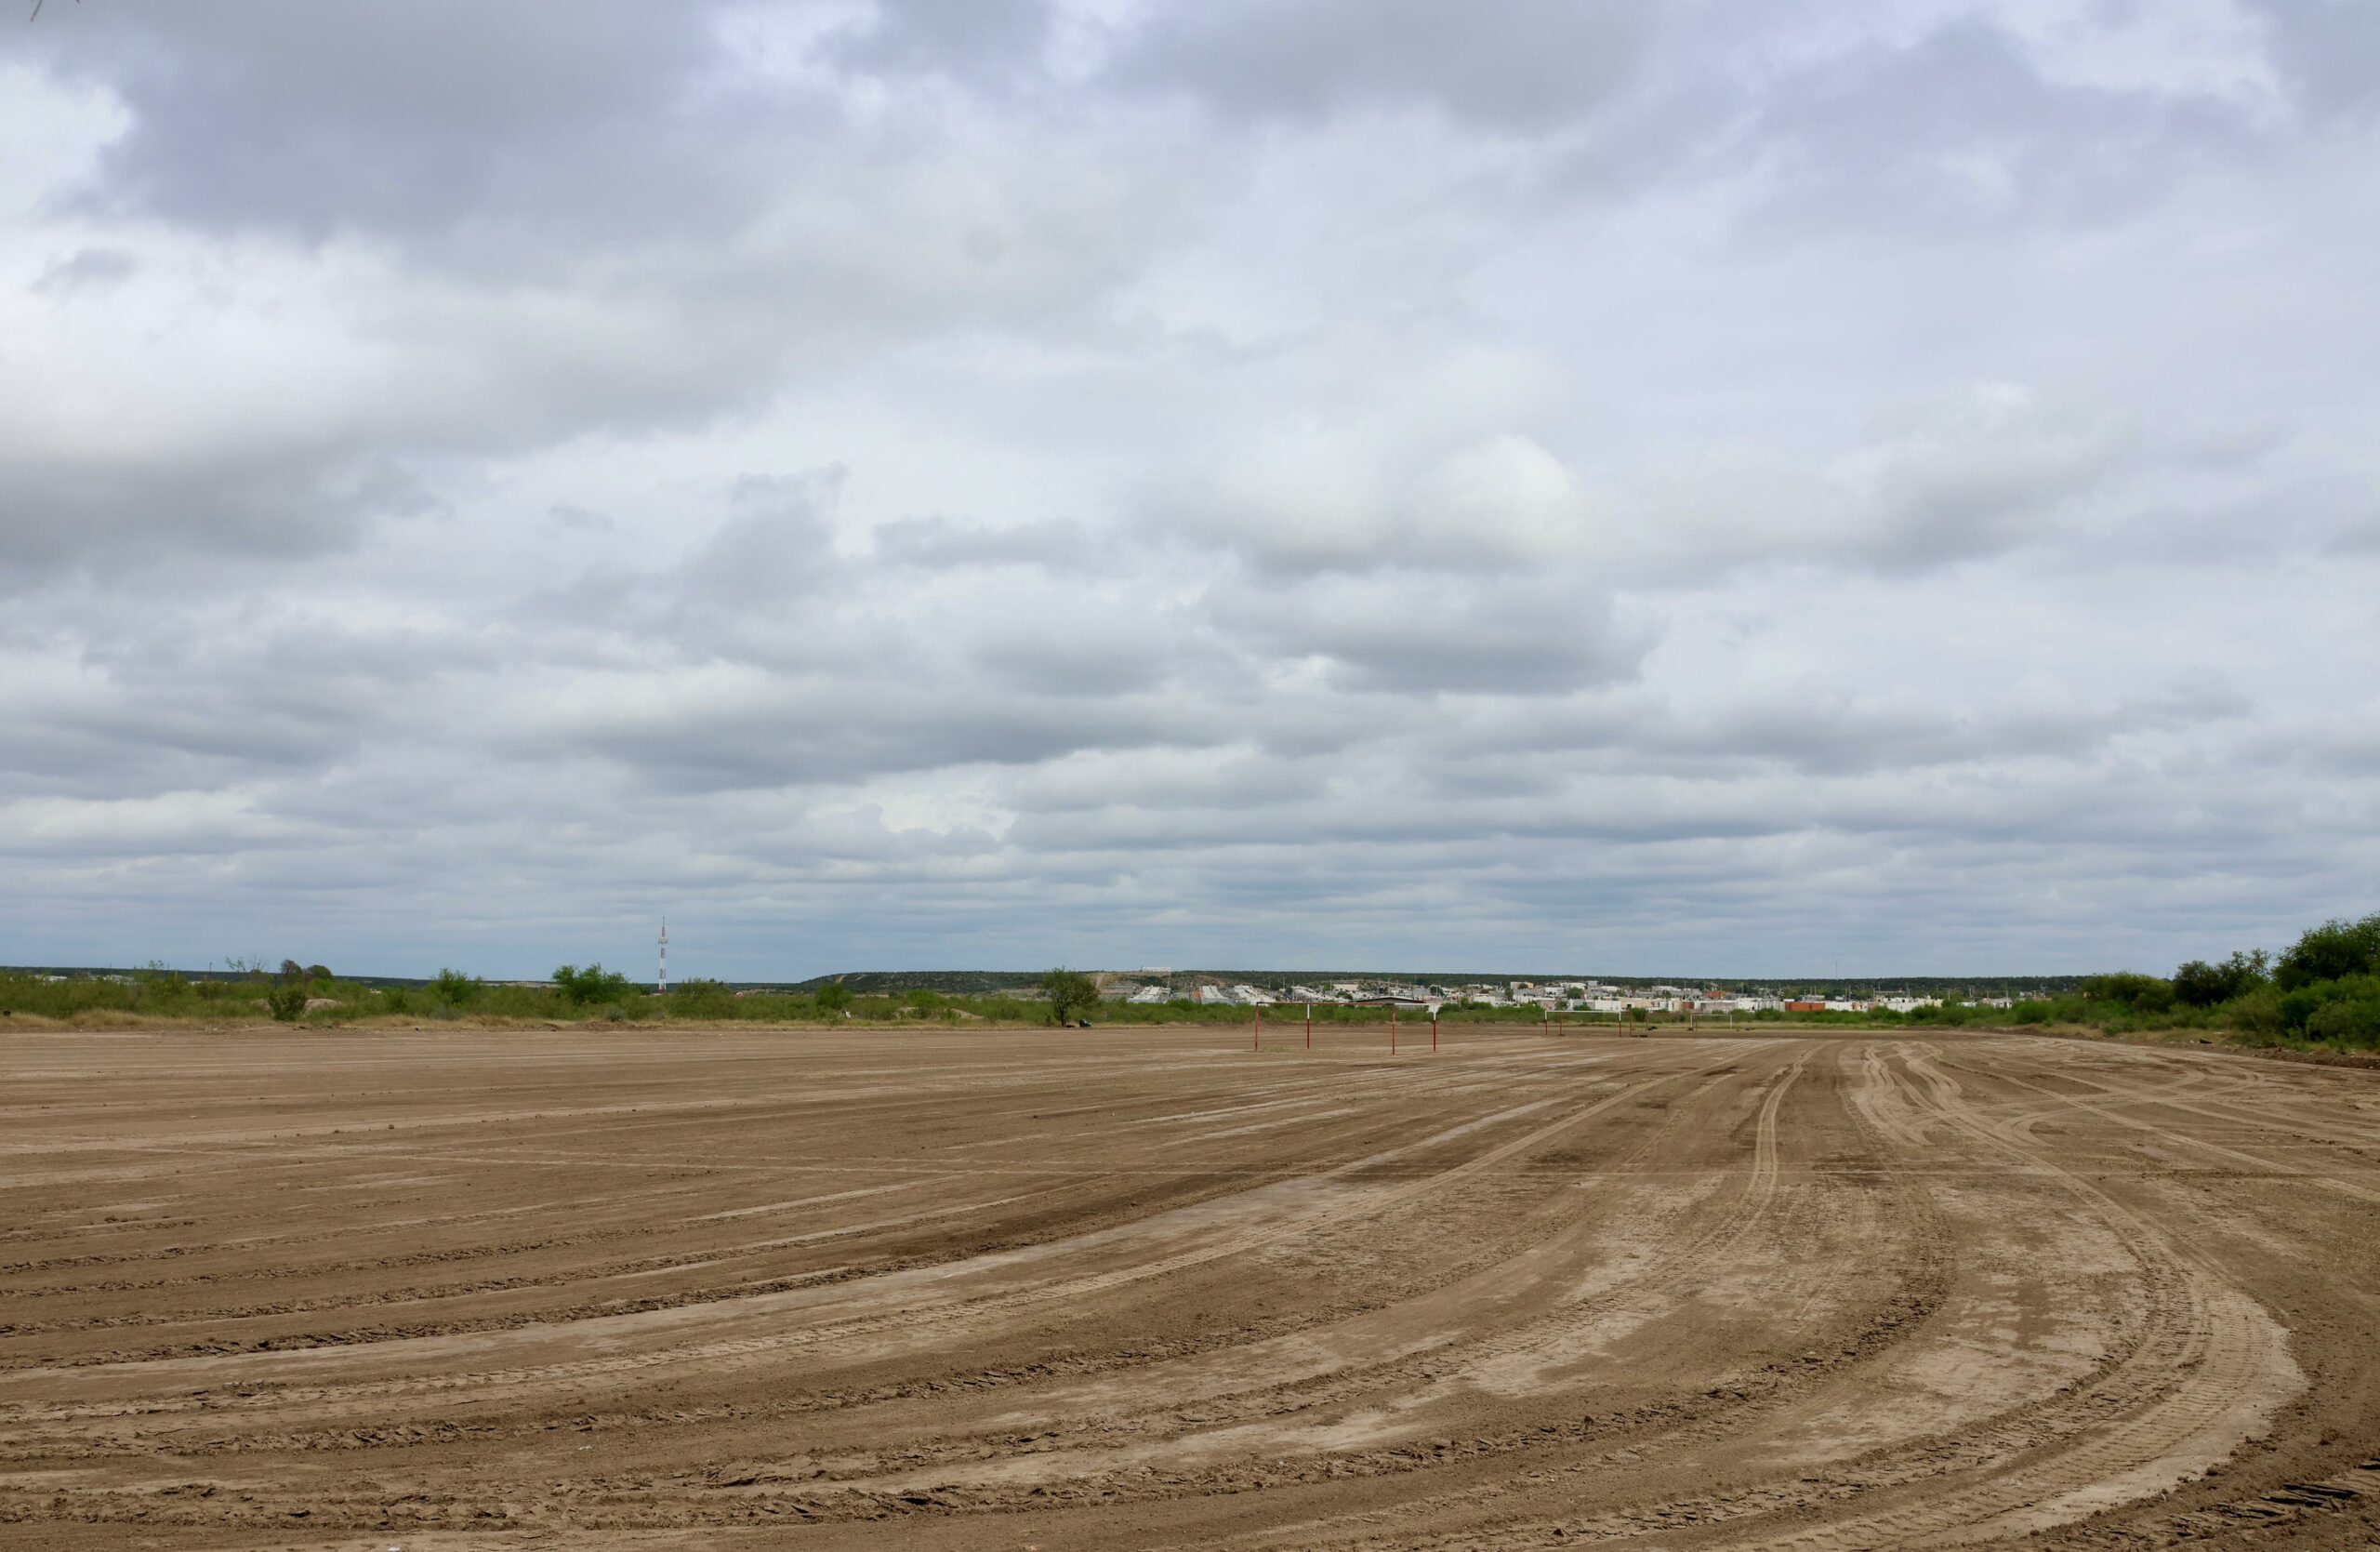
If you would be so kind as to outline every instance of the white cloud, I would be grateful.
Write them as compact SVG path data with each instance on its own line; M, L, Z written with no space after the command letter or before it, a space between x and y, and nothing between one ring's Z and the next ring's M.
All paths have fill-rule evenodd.
M1872 16L1540 5L1452 28L1429 7L722 7L564 29L533 10L398 25L329 26L298 0L242 0L195 12L49 6L0 91L0 774L1 958L50 962L293 949L347 967L514 971L636 953L665 908L710 972L763 975L892 962L1403 962L1654 969L2154 967L2370 905L2372 684L2380 681L2368 285L2374 137L2360 24L2335 9L1942 0Z

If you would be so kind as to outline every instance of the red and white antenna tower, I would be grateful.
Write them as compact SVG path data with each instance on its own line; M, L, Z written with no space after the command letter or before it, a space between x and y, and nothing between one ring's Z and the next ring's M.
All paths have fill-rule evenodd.
M662 920L659 940L659 964L657 983L657 993L667 994L667 951L668 941L666 915Z

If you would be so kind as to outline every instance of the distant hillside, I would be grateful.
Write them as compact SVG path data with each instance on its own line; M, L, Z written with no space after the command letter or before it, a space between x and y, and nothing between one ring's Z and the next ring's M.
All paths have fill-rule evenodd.
M865 995L924 989L945 994L978 994L1026 990L1038 987L1044 972L927 970L923 971L836 973L790 983L734 982L740 988L781 988L797 991L811 991L838 981L856 994Z

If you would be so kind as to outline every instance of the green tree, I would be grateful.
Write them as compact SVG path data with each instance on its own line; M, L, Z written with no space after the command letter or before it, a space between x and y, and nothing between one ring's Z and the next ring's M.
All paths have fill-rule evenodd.
M848 985L837 979L820 987L813 995L813 999L822 1012L833 1015L840 1015L849 1010L853 1001L853 995Z
M582 970L568 963L558 967L552 976L553 983L570 1003L580 1006L616 1002L626 994L628 983L624 974L605 972L598 962Z
M1041 988L1049 998L1052 1020L1061 1025L1072 1023L1096 1007L1099 999L1096 982L1089 975L1060 968L1047 973L1040 981Z
M2294 946L2282 953L2274 968L2274 979L2286 993L2317 982L2380 970L2380 912L2352 922L2335 918L2306 932Z
M2211 1007L2237 999L2264 983L2268 977L2269 957L2261 949L2251 952L2235 952L2221 964L2191 960L2177 968L2171 981L2178 1002L2192 1007Z
M430 989L439 1002L449 1007L459 1007L471 1002L482 988L480 980L450 968L442 968L432 981Z
M2082 984L2082 994L2088 1001L2112 1002L2138 1012L2156 1013L2169 1011L2176 1001L2175 985L2162 978L2135 973L2115 973L2087 977Z

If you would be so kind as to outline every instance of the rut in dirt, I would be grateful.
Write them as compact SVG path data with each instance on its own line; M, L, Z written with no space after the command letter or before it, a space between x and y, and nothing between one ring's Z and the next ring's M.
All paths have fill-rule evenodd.
M1478 1548L1558 1545L1839 1548L1991 1544L2153 1546L2187 1539L2352 1545L2379 1518L2380 1080L2360 1072L2012 1036L1612 1038L1462 1034L1434 1056L1334 1031L1314 1050L1252 1052L1201 1029L1083 1033L548 1033L33 1035L1 1042L0 1545L173 1546L378 1545L434 1532L454 1545L1168 1546Z

